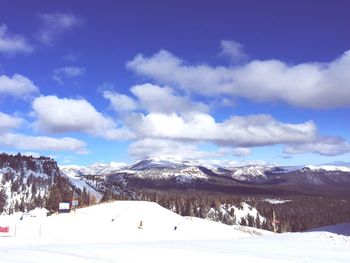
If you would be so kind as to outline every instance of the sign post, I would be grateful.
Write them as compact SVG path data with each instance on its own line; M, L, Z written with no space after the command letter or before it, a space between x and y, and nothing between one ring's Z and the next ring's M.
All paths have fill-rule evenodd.
M68 202L62 202L60 203L59 204L59 213L69 213L70 209L70 203Z
M281 223L277 220L276 221L275 211L273 211L272 220L272 224L274 233L276 233L277 229L277 224Z
M4 226L0 226L0 233L9 233L9 226L3 227Z

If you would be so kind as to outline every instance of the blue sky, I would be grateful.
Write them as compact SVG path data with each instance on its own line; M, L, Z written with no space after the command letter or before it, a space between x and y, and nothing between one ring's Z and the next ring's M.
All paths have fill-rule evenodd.
M52 156L61 164L86 164L115 161L128 162L154 155L162 155L235 164L268 163L287 165L335 163L349 163L350 151L350 68L349 1L135 1L11 1L3 0L0 9L0 151L14 153L18 152Z

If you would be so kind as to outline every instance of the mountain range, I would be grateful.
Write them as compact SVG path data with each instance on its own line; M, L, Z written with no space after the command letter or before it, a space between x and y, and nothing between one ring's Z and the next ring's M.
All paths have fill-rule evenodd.
M120 163L102 164L96 164L84 167L72 165L59 167L63 174L70 178L71 182L83 181L88 187L98 191L103 191L107 188L112 188L116 191L132 190L138 188L163 189L179 189L192 188L198 190L204 190L237 194L263 194L278 195L284 191L284 193L309 192L327 191L337 189L337 193L346 193L350 184L350 167L325 165L321 166L303 165L305 166L273 166L251 165L236 167L211 165L201 161L191 161L173 158L156 156L151 158L145 159L129 165Z

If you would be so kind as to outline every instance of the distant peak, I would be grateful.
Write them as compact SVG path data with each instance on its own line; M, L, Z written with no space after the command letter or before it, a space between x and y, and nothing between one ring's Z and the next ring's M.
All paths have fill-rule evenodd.
M325 165L321 165L317 166L313 165L307 165L303 167L314 171L316 170L333 171L350 172L350 167L343 166Z

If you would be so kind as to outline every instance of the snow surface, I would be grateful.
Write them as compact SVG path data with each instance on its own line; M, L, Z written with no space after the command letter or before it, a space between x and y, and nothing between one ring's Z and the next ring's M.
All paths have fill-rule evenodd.
M312 165L308 165L304 167L311 169L310 170L316 171L318 170L333 171L350 172L350 167L342 166L325 165L317 166Z
M262 200L265 201L271 204L282 204L288 202L292 201L291 200L275 199L269 198L264 199Z
M248 181L255 178L261 178L266 179L265 172L269 168L265 166L246 166L244 167L234 168L234 173L233 171L232 177L238 180L244 181Z
M97 203L98 201L99 203L103 196L100 192L97 191L81 178L82 177L81 173L83 173L81 169L83 169L81 167L77 166L67 166L61 169L61 170L63 174L67 177L73 185L82 190L85 188L88 192L95 196Z
M350 223L342 223L344 224L340 224L329 226L318 228L311 231L315 231L319 232L322 231L334 233L340 235L350 236Z
M342 236L326 232L299 233L293 234L278 234L274 235L269 232L247 227L230 226L200 219L182 217L153 203L137 201L118 201L77 210L76 214L63 214L46 217L43 213L35 212L35 217L26 217L19 221L18 215L0 217L0 225L9 224L11 229L17 225L16 236L11 232L12 237L0 237L0 261L16 263L21 262L148 262L220 262L224 260L228 262L238 261L245 262L322 262L350 262L350 237ZM139 229L138 224L143 220L143 229ZM176 225L178 230L173 230Z

